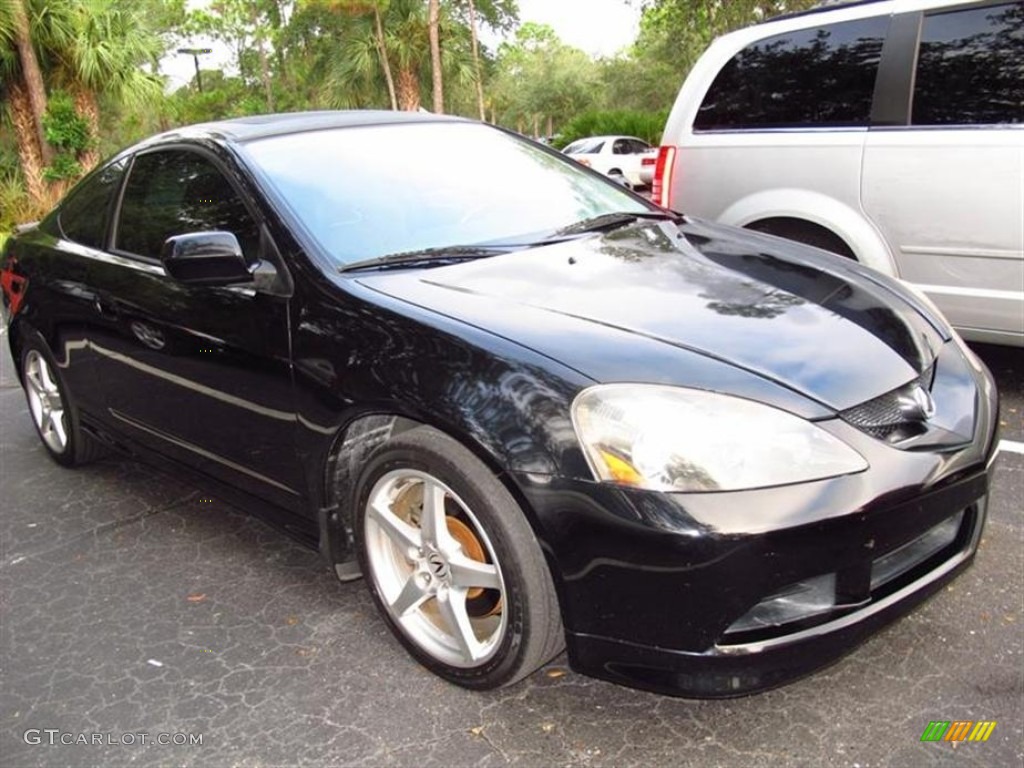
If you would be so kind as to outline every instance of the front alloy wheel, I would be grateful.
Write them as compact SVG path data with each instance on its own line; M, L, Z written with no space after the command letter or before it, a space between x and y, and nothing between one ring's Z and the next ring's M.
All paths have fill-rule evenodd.
M390 438L373 453L363 470L355 493L359 518L354 526L362 570L381 615L409 653L430 670L449 681L470 688L492 688L517 682L556 655L565 643L552 577L532 529L509 491L477 457L452 438L430 427L419 427Z
M466 503L440 480L424 472L402 468L385 474L371 490L366 517L366 550L374 580L388 612L414 642L439 660L456 667L473 667L494 656L507 628L507 615L501 604L505 590L500 566L491 543Z

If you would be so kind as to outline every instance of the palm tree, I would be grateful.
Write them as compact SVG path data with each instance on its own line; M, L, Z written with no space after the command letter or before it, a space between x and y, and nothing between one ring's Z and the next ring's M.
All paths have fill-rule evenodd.
M468 0L468 9L471 35L472 51L479 115L481 121L485 121L486 117L480 57L479 53L478 30L474 0Z
M71 39L53 50L53 83L67 89L74 99L77 111L88 123L94 142L98 138L100 117L99 97L107 94L126 106L136 107L156 101L162 95L162 82L159 77L142 69L140 65L158 60L163 45L156 35L139 23L129 6L118 0L64 0L73 35ZM92 168L100 158L94 145L78 159L85 171Z
M382 6L385 11L390 4L390 0L378 0L374 5L373 9L377 49L386 81L392 110L397 110L398 106L394 80L387 53L382 18Z
M11 98L13 110L15 99L26 99L29 110L27 115L19 111L20 120L16 124L19 134L19 142L35 141L36 149L29 154L38 154L44 164L52 160L53 152L46 140L43 120L47 106L47 96L41 68L34 44L28 9L25 0L4 0L0 7L0 29L6 48L12 45L16 55L14 63L8 60L7 68L17 70L13 77ZM34 133L35 139L28 139ZM31 118L27 123L25 117Z
M388 85L388 95L394 108L415 112L421 105L420 87L421 64L430 55L425 8L421 0L390 0L379 18L358 17L346 28L338 47L331 52L326 79L333 95L332 104L339 107L362 107L377 104L380 91L378 76L383 73ZM320 0L336 5L340 0ZM361 0L345 0L357 4Z
M443 78L440 41L440 0L429 0L429 35L432 69L433 101L433 109L436 114L444 114Z
M388 54L383 18L390 10L391 0L301 0L300 5L343 15L360 22L372 15L372 27L368 32L359 23L349 30L342 47L348 54L337 51L343 58L335 60L330 66L333 74L330 78L335 85L342 81L367 78L373 70L371 51L377 58L386 83L392 110L398 109L394 78ZM353 103L348 99L337 100L339 106L349 106ZM343 61L345 55L353 57L355 61Z

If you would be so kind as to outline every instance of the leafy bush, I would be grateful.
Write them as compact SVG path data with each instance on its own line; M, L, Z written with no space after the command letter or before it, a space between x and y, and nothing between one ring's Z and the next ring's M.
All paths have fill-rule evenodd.
M668 115L667 111L656 112L620 111L591 111L579 115L563 127L559 135L553 143L556 148L561 149L577 139L593 136L608 135L621 135L634 136L655 145L659 143Z
M45 169L43 175L49 181L75 180L81 175L82 169L77 160L79 155L90 147L92 139L87 121L79 115L71 98L62 92L56 92L50 98L46 113L42 119L47 142L57 150L53 163Z
M62 152L55 155L52 164L44 169L43 174L43 178L51 182L57 182L67 180L77 180L82 174L82 168L74 156L67 153Z
M16 225L39 219L46 213L46 208L41 204L33 203L28 194L20 177L12 173L0 176L0 241L4 240Z

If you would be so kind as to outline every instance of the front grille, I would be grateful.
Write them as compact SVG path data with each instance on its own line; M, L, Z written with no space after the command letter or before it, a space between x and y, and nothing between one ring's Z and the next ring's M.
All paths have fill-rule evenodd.
M874 560L871 567L870 589L872 592L905 574L923 563L939 552L953 544L960 535L967 510L963 510L927 531L912 541Z
M925 429L920 419L909 418L901 403L910 398L915 389L920 388L930 391L934 373L934 365L927 369L917 378L905 385L845 411L840 412L839 417L849 424L879 439L894 442L918 434Z
M940 522L909 542L901 545L874 559L853 564L834 572L808 578L775 591L752 608L725 631L717 643L721 647L769 640L786 636L826 623L866 608L936 570L945 562L976 545L985 516L986 498L982 499Z

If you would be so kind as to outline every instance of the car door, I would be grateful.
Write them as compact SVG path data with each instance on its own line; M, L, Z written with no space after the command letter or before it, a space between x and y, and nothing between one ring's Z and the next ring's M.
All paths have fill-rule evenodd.
M305 491L294 447L295 419L291 373L287 298L257 291L252 285L221 287L187 285L167 276L159 256L167 237L201 231L230 231L237 237L246 258L254 262L270 244L256 207L242 196L215 155L196 149L177 147L144 152L134 157L123 188L106 258L97 262L91 280L98 293L97 308L103 319L95 325L92 342L111 424L134 440L209 475L289 508L301 509Z
M1024 4L1003 2L924 14L923 19L914 14L905 23L911 33L904 77L908 94L901 100L910 113L900 116L901 124L871 129L866 145L862 181L863 208L890 244L901 277L921 287L965 335L983 340L1024 340L1024 54Z

